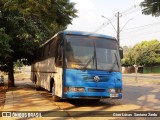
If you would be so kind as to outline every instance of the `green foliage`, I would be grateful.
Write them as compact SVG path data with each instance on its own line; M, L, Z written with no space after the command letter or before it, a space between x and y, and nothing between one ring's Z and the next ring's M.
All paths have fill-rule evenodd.
M134 58L132 56L132 51L131 50L132 48L125 46L123 46L124 56L124 57L121 61L122 66L130 66L134 65Z
M160 0L143 0L145 1L141 2L140 6L143 8L142 11L143 14L150 15L151 14L153 16L160 16Z
M14 62L22 58L27 59L28 63L26 64L31 64L33 61L33 55L35 51L39 46L39 45L43 43L57 32L66 29L67 24L71 24L72 19L76 17L77 17L75 13L78 11L74 8L74 3L73 3L68 0L0 0L0 48L0 60L1 64L7 65L9 73L8 75L9 81L9 86L14 86L13 66L13 62Z
M14 62L14 68L16 69L22 67L24 65L22 60L16 60L18 61Z
M134 54L137 55L137 62L141 65L148 66L152 66L160 64L159 60L160 58L160 41L156 40L153 40L149 41L144 41L137 45L136 45L134 49L137 53L138 54Z
M75 9L74 8L75 3L69 2L69 0L2 0L4 3L4 8L8 10L8 11L17 12L19 13L24 21L29 22L34 26L36 27L44 27L47 32L55 33L61 29L61 30L66 28L66 25L71 24L72 18L73 18L77 17L75 13L78 11ZM35 25L36 23L36 26Z
M122 61L122 65L125 66L129 66L130 64L130 66L135 64L138 65L149 66L160 65L160 41L156 40L153 40L149 41L144 41L140 43L135 45L128 53L123 56L125 56L123 60Z
M10 47L9 43L11 40L11 38L6 34L2 28L0 30L0 58L5 58L10 57L10 54L12 51Z
M43 43L57 32L66 29L66 26L71 23L72 19L75 17L77 17L75 13L78 11L74 8L74 3L70 2L68 1L70 0L1 0L0 3L0 29L3 29L3 31L0 31L0 45L1 49L0 52L0 56L5 56L4 61L8 62L7 61L9 56L13 61L17 61L19 59L26 58L30 64L32 61L32 56L34 52L39 46L39 45ZM3 60L1 59L0 59L1 62Z

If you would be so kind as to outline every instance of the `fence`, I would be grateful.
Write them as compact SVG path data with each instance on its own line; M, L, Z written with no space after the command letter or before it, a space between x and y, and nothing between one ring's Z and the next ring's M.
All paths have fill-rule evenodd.
M143 73L160 73L160 66L155 66L153 67L143 67Z
M146 73L144 74L151 73L160 73L160 66L155 66L151 67L138 67L138 73ZM128 66L130 67L122 67L122 73L126 74L135 73L135 68L132 66Z

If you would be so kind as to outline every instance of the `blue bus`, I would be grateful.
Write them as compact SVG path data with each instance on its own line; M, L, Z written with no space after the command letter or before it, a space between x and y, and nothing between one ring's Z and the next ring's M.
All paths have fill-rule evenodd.
M35 85L36 89L44 88L52 93L53 99L54 101L58 101L61 99L92 99L99 100L105 98L114 98L118 99L122 98L122 80L121 65L120 60L123 56L123 51L119 48L117 40L113 37L100 34L78 31L61 31L54 36L50 39L45 42L37 51L35 55L35 61L32 65L31 70L31 79Z

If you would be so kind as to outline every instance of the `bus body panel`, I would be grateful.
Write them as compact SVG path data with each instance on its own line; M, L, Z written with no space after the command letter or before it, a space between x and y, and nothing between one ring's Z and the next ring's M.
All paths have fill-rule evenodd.
M55 85L55 94L60 97L62 97L62 79L63 69L55 66L55 62L53 61L55 61L53 57L49 58L45 60L37 62L36 63L32 65L31 76L32 81L35 83L35 79L37 79L37 85L38 85L45 89L49 91L50 89L50 83L51 79L54 79Z
M68 98L110 98L112 93L109 93L109 89L113 89L120 90L121 92L122 88L122 76L120 72L109 72L105 71L89 70L84 70L86 71L80 70L70 69L66 69L66 70L65 74L66 78L64 78L65 83L64 83L67 88L69 89L69 87L84 88L85 90L85 92L72 92L74 91L69 92L69 91L65 93L65 97ZM122 98L122 94L120 93L113 93L118 95L117 98ZM99 81L95 81L94 78L96 76L97 76L101 79Z
M57 72L58 73L54 74L55 86L55 95L61 97L63 97L62 91L63 89L63 77L62 79L63 73L63 69L58 67L57 68Z

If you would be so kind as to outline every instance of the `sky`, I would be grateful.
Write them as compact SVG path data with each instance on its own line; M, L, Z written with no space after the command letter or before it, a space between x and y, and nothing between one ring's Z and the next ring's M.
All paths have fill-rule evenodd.
M73 30L82 31L93 32L107 35L111 36L116 37L117 33L117 14L119 11L120 15L119 21L120 25L120 45L123 46L133 46L138 43L145 40L151 40L155 39L160 40L160 17L154 17L150 15L144 15L143 16L141 7L139 7L139 3L143 0L69 0L72 2L76 3L75 7L78 11L77 16L78 14L78 17L73 19L72 24L71 24L67 26L67 30ZM105 16L105 18L103 17L101 16Z

